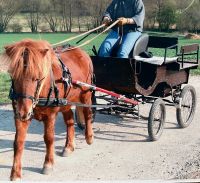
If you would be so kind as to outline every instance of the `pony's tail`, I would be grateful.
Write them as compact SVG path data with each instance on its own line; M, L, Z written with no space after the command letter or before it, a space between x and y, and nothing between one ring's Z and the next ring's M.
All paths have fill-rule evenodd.
M89 65L90 69L91 80L91 84L95 84L95 78L94 69L92 61L91 61Z
M94 70L92 61L90 57L89 58L89 71L88 76L86 82L92 84L94 83Z

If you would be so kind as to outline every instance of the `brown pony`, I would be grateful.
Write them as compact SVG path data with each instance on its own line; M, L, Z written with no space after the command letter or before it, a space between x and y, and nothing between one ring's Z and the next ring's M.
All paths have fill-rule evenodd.
M52 170L54 162L54 129L57 113L61 111L67 128L66 141L62 154L63 156L67 156L74 151L75 146L74 141L74 124L73 113L70 105L53 107L49 106L42 107L36 105L38 101L38 98L47 98L52 84L52 78L59 91L59 98L67 98L68 101L73 102L80 102L86 104L91 104L91 91L87 90L78 86L72 85L65 90L62 78L63 72L61 65L56 54L49 43L45 41L35 41L27 39L5 47L5 55L7 55L10 61L9 73L10 73L12 80L12 88L16 96L12 99L12 103L14 111L16 131L14 143L14 159L10 179L15 180L21 179L22 174L21 171L22 167L21 162L22 155L26 134L32 118L34 118L44 123L44 139L46 146L46 154L42 173L47 174ZM74 49L59 54L60 58L69 70L71 74L71 79L78 80L91 84L92 81L93 69L92 63L90 57L85 52L80 49ZM93 133L91 121L92 119L92 112L91 108L84 108L82 115L86 124L85 137L87 143L92 145L93 139ZM56 94L52 91L51 98L55 98Z

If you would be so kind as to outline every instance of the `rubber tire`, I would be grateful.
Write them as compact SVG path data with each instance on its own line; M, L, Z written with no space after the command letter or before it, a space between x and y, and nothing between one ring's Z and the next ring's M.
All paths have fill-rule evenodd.
M85 123L81 122L78 115L76 108L75 111L75 118L77 125L79 128L79 129L84 130L85 128ZM92 124L94 122L96 114L96 108L92 108ZM95 93L92 93L92 104L96 104L96 100Z
M164 101L161 99L159 98L155 100L151 107L148 120L148 132L150 141L157 141L160 137L162 134L164 127L166 114L166 110ZM162 117L163 115L162 119L163 118L159 125L159 129L157 133L155 135L153 127L154 121L154 115L158 107L161 107Z
M190 85L186 85L182 90L180 96L180 98L183 98L185 94L189 91L191 92L192 96L192 110L188 119L186 122L184 122L181 114L182 112L181 113L181 108L179 107L177 107L176 112L177 121L179 125L180 128L184 128L188 127L191 123L193 119L195 113L197 100L196 92L194 87Z

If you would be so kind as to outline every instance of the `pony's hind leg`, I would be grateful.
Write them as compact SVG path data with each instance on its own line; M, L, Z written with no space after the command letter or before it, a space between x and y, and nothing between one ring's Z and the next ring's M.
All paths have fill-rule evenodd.
M24 147L25 137L26 137L28 126L29 128L30 121L23 122L19 120L16 119L15 121L16 131L14 145L14 155L13 166L11 171L10 180L13 181L20 180L22 175L21 170L22 172L21 160Z
M43 167L42 173L44 174L48 174L53 170L54 158L54 131L56 115L49 115L45 121L44 119L44 139L46 146L46 152L45 161Z
M85 107L83 108L83 112L85 119L85 137L87 144L91 145L93 143L94 137L92 125L93 116L92 109L89 107ZM82 95L81 101L85 104L87 104L91 105L92 103L91 96L91 92L89 91L83 94Z
M62 156L65 157L69 156L74 150L75 149L74 134L75 136L74 124L73 113L71 109L66 112L63 112L63 115L65 123L67 127L66 141L65 146L62 153Z

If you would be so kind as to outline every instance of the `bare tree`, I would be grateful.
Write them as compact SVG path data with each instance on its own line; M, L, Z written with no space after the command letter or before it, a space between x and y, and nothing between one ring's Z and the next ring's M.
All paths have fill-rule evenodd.
M76 3L74 7L74 16L77 17L77 23L79 32L81 32L81 17L84 17L88 15L87 9L88 3L87 5L87 1L81 0L76 0Z
M62 21L62 27L64 31L71 32L72 30L72 13L73 1L71 0L63 0L61 3L61 7L60 14L62 19L61 23Z
M47 1L43 1L42 8L43 6L42 11L45 21L47 21L52 32L57 32L60 17L59 16L61 1L62 0L49 0Z
M28 25L31 30L31 32L37 32L38 30L39 21L40 13L40 0L28 0L30 1L25 1L24 8L26 8L27 14L26 13L26 18Z
M91 1L90 4L90 14L91 12L90 16L92 17L92 26L94 27L98 26L101 22L102 16L108 6L111 1L112 0L102 0L100 1Z
M21 7L21 2L20 4L19 0L14 1L12 0L0 0L0 32L4 32L6 29L10 21L13 17L19 10Z

